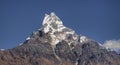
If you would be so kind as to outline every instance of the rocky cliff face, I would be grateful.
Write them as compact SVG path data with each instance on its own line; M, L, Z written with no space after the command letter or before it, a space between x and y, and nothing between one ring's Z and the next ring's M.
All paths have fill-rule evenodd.
M42 28L41 28L37 31L32 34L23 44L12 49L4 50L0 50L0 65L120 65L120 55L113 51L108 51L103 47L101 46L95 41L82 35L77 35L74 30L71 29L64 26L61 20L53 13L52 13L49 15L46 14L44 19L43 21Z

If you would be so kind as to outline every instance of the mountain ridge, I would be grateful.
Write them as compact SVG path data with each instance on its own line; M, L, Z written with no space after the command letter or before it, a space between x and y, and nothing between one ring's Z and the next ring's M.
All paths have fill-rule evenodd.
M0 65L120 65L120 55L113 51L107 51L107 49L101 46L100 45L99 43L85 36L76 34L75 31L63 25L62 21L52 12L50 15L46 14L43 20L42 27L36 31L32 33L32 35L26 39L26 41L22 44L14 48L5 50L0 50Z

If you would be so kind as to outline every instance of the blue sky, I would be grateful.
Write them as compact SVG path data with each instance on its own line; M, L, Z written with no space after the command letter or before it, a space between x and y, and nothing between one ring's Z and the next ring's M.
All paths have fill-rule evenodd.
M51 0L43 0L45 1L39 0L0 0L0 48L8 49L16 46L25 41L26 38L34 31L40 28L42 23L43 18L45 13L55 12L58 17L63 21L64 25L75 30L77 34L82 34L87 36L93 39L102 43L107 40L115 39L119 39L120 37L120 0L73 0Z

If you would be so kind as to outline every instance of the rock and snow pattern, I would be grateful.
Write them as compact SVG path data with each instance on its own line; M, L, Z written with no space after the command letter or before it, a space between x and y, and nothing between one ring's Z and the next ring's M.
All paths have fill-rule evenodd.
M115 51L119 52L120 50L118 50L119 46L120 46L119 43L120 41L117 41L117 44L116 41L108 41L106 44L102 45L94 40L88 37L81 34L79 35L76 34L75 31L63 25L62 21L54 14L56 13L51 13L50 15L46 14L42 24L42 27L38 29L38 30L34 32L22 43L18 46L14 48L10 49L0 49L0 65L120 65L120 55L113 51ZM109 49L106 49L107 48Z
M104 41L106 42L102 45L107 49L109 50L107 51L115 51L120 54L120 39L116 40L110 40Z
M80 39L81 44L82 43L88 41L87 37L85 36L81 36Z
M81 35L80 36L75 33L75 31L63 25L63 23L57 15L56 17L56 15L53 11L50 15L46 14L45 15L42 25L43 26L42 29L44 32L45 33L49 33L52 39L51 45L55 46L57 44L63 40L64 40L69 43L67 44L70 45L71 45L71 43L78 41L81 43L86 43L91 41L92 39L89 38L85 36ZM106 46L106 44L103 45L98 43L101 47L104 46L106 47L107 50L109 45ZM111 50L115 50L116 52L116 48L112 48ZM28 41L30 38L27 38ZM117 51L118 53L118 50Z
M67 27L63 26L63 24L61 20L55 15L56 14L52 12L50 15L46 14L45 15L42 25L44 26L44 32L46 33L51 31L52 34L57 31L63 31L61 30Z
M58 16L55 15L55 13L53 12L49 15L48 14L45 14L44 20L43 21L42 25L43 26L42 29L43 29L44 33L49 33L52 39L52 42L51 45L55 45L61 41L66 39L67 42L69 42L69 43L72 42L66 38L70 38L70 35L72 38L71 38L72 40L77 40L78 39L78 35L76 35L74 30L71 29L64 26L63 23ZM71 35L72 35L72 36Z

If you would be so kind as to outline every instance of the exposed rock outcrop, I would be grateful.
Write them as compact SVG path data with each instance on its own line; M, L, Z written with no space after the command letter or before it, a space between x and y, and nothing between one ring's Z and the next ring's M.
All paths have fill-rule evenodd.
M23 44L14 48L6 50L0 50L0 65L120 65L120 55L113 51L108 51L97 43L97 42L91 39L86 37L86 36L81 35L77 35L74 30L71 29L64 26L61 20L53 13L52 13L49 15L46 14L44 19L43 22L42 28L41 28L37 31L32 34Z

